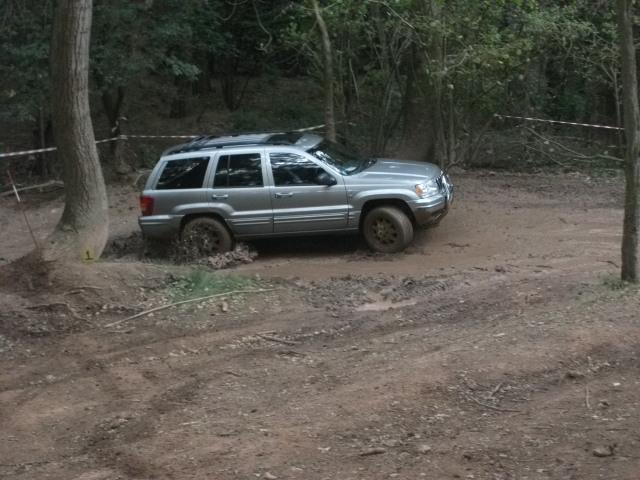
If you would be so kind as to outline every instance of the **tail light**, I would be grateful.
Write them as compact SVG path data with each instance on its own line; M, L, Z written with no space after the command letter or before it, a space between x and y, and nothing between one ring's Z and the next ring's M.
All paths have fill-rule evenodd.
M142 216L151 216L153 213L154 202L154 198L149 196L141 196L140 199L140 207Z

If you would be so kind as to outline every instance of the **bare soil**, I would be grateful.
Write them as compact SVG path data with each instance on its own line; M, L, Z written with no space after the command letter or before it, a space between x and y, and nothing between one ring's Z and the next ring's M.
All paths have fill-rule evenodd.
M537 479L640 479L640 290L617 283L623 182L618 178L590 178L583 175L519 175L461 172L456 175L458 194L453 210L438 228L421 232L406 254L371 255L357 238L318 238L255 242L255 261L221 271L220 275L245 275L269 292L213 298L126 321L134 313L170 302L170 281L195 267L148 259L136 241L136 192L125 187L111 189L114 242L106 261L80 267L52 266L43 285L30 287L13 264L0 269L0 426L0 478L86 480L139 479ZM27 231L11 198L0 202L0 255L7 264L30 249ZM60 196L26 195L28 214L42 238L51 229L62 209Z

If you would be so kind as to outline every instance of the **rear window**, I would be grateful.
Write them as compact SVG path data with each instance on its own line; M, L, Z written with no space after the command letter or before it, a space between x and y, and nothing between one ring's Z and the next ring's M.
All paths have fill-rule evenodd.
M185 189L194 189L203 187L204 179L209 161L209 157L199 157L197 158L191 158L175 160L171 160L166 163L156 186L156 190Z
M241 187L263 187L263 181L261 159L260 153L253 153L249 154L223 155L219 157L214 182L214 188Z

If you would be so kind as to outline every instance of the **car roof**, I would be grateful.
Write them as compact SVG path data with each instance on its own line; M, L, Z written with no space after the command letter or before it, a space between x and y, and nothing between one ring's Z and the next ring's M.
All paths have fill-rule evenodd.
M270 133L255 133L219 136L203 136L197 137L185 143L171 147L161 154L164 156L182 153L238 147L255 146L294 146L306 150L313 147L322 141L322 137L318 135L298 132L272 132Z

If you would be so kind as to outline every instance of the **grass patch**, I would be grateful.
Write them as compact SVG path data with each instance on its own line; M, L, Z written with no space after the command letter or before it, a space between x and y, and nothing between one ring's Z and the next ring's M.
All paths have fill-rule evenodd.
M617 276L613 275L609 275L602 278L602 284L607 288L613 291L620 291L625 290L634 285L633 284L622 280Z
M254 279L236 275L221 274L217 272L203 269L194 269L184 276L173 279L169 286L170 297L172 301L180 301L195 298L224 293L236 290L240 290L260 288L260 284Z

